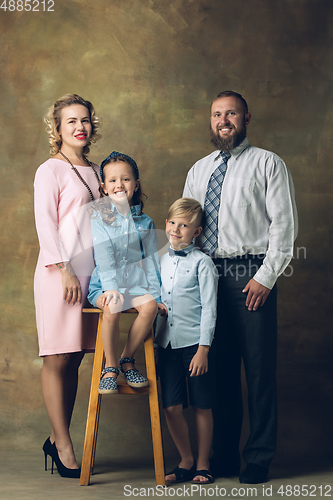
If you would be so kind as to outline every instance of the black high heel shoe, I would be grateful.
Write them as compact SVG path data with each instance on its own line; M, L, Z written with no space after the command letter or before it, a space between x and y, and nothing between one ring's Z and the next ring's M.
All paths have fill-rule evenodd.
M52 467L51 472L53 475L53 463L55 462L58 472L61 476L61 477L74 478L80 478L81 468L75 469L71 469L66 467L61 461L59 457L57 448L56 447L55 443L54 442L51 446L50 450L52 459Z
M52 444L50 440L50 437L48 437L44 443L42 448L44 453L45 465L45 471L47 471L47 455L49 455L52 459L51 450Z

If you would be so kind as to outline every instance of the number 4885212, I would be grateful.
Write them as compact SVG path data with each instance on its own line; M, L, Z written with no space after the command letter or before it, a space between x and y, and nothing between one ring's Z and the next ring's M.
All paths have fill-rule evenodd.
M53 12L55 3L54 0L3 0L0 6L0 9L3 9L5 11L27 11L37 12L42 11Z

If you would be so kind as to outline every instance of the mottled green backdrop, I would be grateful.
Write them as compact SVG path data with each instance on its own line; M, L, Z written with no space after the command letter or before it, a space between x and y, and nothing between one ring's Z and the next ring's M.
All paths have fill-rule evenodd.
M232 89L244 94L253 113L248 135L253 144L274 151L286 161L294 177L300 220L300 232L296 244L299 250L288 272L293 276L279 279L279 354L278 375L280 414L278 459L329 457L333 446L332 423L332 265L329 252L332 248L332 150L333 4L330 0L138 0L55 0L54 12L19 12L0 9L1 189L1 285L0 417L1 447L32 447L38 450L50 431L40 392L40 360L38 356L33 299L33 275L38 252L33 213L33 181L35 170L48 156L48 146L43 117L48 107L64 93L77 93L92 101L103 120L102 139L92 148L90 159L98 163L114 149L132 155L139 164L144 191L148 196L146 211L162 230L167 208L181 194L187 171L195 161L212 150L209 139L209 108L212 98L221 90ZM109 455L115 452L143 459L151 458L148 406L145 397L105 399L103 403L98 453ZM88 355L83 364L72 432L79 459L82 448L92 356ZM173 454L173 448L165 431L166 459ZM122 443L129 445L119 452Z

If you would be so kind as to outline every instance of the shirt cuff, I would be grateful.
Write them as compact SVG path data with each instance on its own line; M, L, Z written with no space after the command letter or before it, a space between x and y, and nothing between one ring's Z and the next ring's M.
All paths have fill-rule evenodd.
M103 291L113 290L117 290L119 291L118 283L116 281L110 280L102 280L101 278L101 287Z
M211 346L213 339L214 336L212 332L212 334L205 333L200 335L199 345L206 345Z
M256 274L253 277L253 279L262 285L271 290L274 286L276 282L278 277L275 273L269 272L269 271L263 264L258 270Z

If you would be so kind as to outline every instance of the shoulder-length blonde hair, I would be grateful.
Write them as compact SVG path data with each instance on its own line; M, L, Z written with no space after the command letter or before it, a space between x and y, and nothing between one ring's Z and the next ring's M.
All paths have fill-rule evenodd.
M94 108L91 102L84 99L76 94L66 94L57 100L50 108L44 120L46 122L47 126L46 130L49 135L50 153L52 157L57 154L61 148L62 140L59 134L59 131L61 123L61 111L66 107L79 104L88 109L89 114L92 127L92 132L90 140L88 144L84 146L83 151L84 154L88 154L90 149L90 145L100 138L100 135L96 133L100 125L100 120L95 114Z

